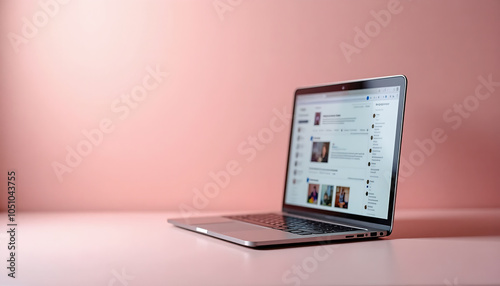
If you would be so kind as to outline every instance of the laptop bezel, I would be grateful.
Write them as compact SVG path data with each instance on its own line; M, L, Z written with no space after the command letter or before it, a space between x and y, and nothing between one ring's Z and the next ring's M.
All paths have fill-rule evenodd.
M394 215L397 186L403 129L404 119L404 113L406 100L407 80L406 76L402 75L397 75L393 76L362 79L353 81L339 82L307 87L298 88L295 92L292 113L292 121L290 133L285 180L284 193L282 204L282 208L283 212L295 212L317 214L328 217L335 218L338 217L363 222L379 224L392 227ZM391 86L399 86L400 88L397 120L392 171L388 212L386 219L359 215L350 214L334 211L317 209L287 204L286 201L287 184L290 165L290 156L293 130L295 125L295 109L298 95L314 94L326 92L342 91L371 88L384 87L389 87Z

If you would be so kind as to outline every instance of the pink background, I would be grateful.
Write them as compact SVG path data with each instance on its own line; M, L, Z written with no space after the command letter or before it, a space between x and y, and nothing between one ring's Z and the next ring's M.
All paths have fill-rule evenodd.
M179 210L180 206L209 210L278 209L282 199L288 142L288 129L275 133L273 139L248 163L237 147L267 127L274 116L273 109L291 111L294 91L297 87L329 82L405 73L409 80L402 156L413 168L406 168L398 189L397 208L500 208L500 193L497 188L500 136L500 86L494 87L488 99L473 101L479 75L500 83L500 1L402 1L386 26L371 32L370 42L347 60L340 48L342 42L354 45L356 26L363 30L375 20L371 13L387 9L389 1L180 1L71 1L50 6L53 16L16 50L8 37L23 35L24 17L31 22L44 11L38 2L9 0L0 2L0 177L5 187L8 169L17 171L17 204L20 210ZM64 163L68 146L74 148L85 139L81 131L95 129L105 117L115 126L78 166L58 180L52 166L53 162ZM141 84L149 66L170 74L122 120L111 108L115 101ZM240 170L219 193L197 203L193 188L202 189L212 181L209 173L226 169L226 163L238 161ZM465 100L469 105L477 102L455 130L442 114ZM441 128L448 138L423 157L416 141L430 138L435 128ZM2 190L0 209L5 211L7 195ZM219 16L214 3L229 9Z

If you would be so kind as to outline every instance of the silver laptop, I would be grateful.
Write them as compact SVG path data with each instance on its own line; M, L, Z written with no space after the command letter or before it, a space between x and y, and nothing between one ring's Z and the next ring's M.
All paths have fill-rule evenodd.
M176 226L249 247L256 247L283 244L370 238L388 236L392 233L401 143L407 80L403 75L349 81L297 89L295 93L282 212L224 216L169 219L168 221Z

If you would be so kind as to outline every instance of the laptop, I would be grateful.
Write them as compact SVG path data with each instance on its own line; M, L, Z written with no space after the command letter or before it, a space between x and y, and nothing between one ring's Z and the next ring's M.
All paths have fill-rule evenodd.
M169 223L179 227L249 247L258 247L285 244L384 237L391 235L393 224L407 82L405 75L390 76L334 83L297 89L295 93L283 199L281 212L238 215L168 219Z

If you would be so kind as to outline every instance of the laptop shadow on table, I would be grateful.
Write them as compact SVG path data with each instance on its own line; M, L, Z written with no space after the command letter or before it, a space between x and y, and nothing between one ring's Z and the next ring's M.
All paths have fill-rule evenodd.
M363 239L358 239L340 240L309 242L304 243L284 244L280 245L262 246L253 249L258 250L270 250L285 249L290 248L309 247L313 246L330 245L338 245L354 243L358 242L375 241L379 240L380 242L380 239L376 238L367 238Z

